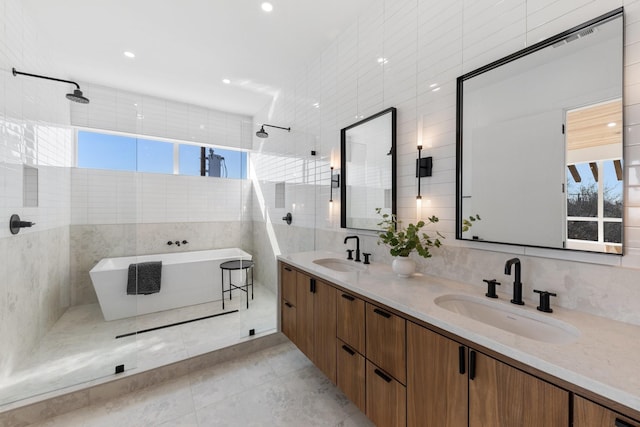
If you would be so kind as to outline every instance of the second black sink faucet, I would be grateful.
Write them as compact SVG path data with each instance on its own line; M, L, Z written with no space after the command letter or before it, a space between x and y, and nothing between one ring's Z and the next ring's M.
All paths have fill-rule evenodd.
M514 304L520 305L524 305L522 298L521 268L521 261L517 258L513 258L506 261L505 268L505 274L510 275L511 273L511 266L515 264L515 271L513 287L513 298L510 302Z
M359 237L354 235L353 236L349 236L345 237L344 242L345 245L349 239L356 239L356 251L355 262L361 262L360 255Z

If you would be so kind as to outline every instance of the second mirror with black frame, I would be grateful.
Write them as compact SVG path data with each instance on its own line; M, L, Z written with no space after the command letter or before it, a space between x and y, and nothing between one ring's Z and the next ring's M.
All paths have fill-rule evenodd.
M457 238L527 246L622 254L623 164L622 99L623 79L623 10L618 9L458 78L457 203ZM462 218L478 213L483 220L467 232L462 232Z
M396 214L396 160L395 156L396 142L396 109L392 107L359 121L341 130L341 165L343 180L341 184L341 228L347 228L380 231L378 223L382 220L375 209L380 208L382 213Z

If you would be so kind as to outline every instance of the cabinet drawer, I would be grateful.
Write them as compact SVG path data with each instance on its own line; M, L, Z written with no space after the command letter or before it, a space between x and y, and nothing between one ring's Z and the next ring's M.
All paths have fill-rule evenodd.
M353 348L361 354L365 354L365 305L364 301L348 293L337 291L337 337Z
M296 304L296 271L292 268L285 264L281 264L280 267L281 293L282 293L281 297L290 303L295 306Z
M403 384L406 384L406 320L387 311L366 302L366 358L374 363Z
M387 373L369 361L366 361L366 416L378 426L406 426L406 388Z
M281 314L282 312L281 323L282 331L292 342L296 343L297 336L296 325L296 307L286 300L282 300Z
M365 410L365 358L354 349L338 339L337 342L337 385L342 390L349 400L355 404L364 414Z
M574 395L573 400L574 404L573 415L573 427L640 427L640 423L629 418L623 416L607 408L576 395Z

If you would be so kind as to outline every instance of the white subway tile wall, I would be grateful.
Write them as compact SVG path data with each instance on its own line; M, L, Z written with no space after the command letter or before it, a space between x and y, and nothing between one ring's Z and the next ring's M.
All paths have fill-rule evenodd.
M246 216L251 210L251 181L244 180L208 177L180 176L158 174L73 168L71 172L71 225L174 223L181 222L236 221L246 220Z
M65 77L65 71L56 70L40 53L36 28L24 12L22 2L14 0L0 0L0 224L0 293L0 341L7 343L0 354L0 378L10 372L31 350L70 304L69 251L61 249L69 247L70 195L71 184L69 167L73 160L73 134L69 128L69 101L64 98L67 87L46 81L12 74L12 68L31 73ZM23 164L38 169L38 206L25 207L23 201ZM11 214L19 214L22 220L36 223L34 227L21 229L18 235L10 234L8 224Z
M191 141L235 148L250 149L252 141L252 122L251 117L208 109L179 102L172 101L89 83L82 83L81 87L91 96L91 102L87 104L71 103L71 124L75 126L142 135L173 140Z

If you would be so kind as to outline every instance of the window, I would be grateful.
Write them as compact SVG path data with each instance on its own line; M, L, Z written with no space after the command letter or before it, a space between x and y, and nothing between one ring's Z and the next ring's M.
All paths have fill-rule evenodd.
M177 151L179 158L177 175L201 176L201 147L197 145L185 144L110 134L104 134L87 131L78 131L77 138L77 167L85 168L132 171L170 174L174 174L174 147L179 146ZM242 151L212 147L205 147L205 154L207 158L205 165L207 176L238 179L247 179L247 153Z
M568 165L567 178L567 237L572 240L614 244L622 244L622 199L623 187L621 177L622 168L620 159L614 160L604 160Z

